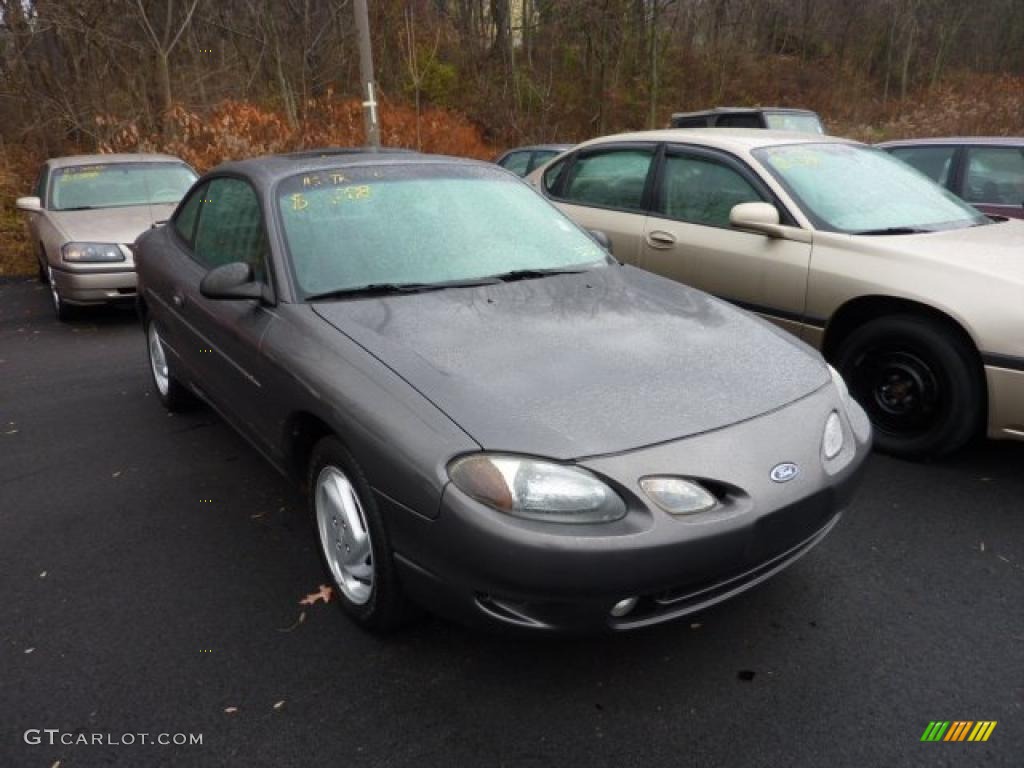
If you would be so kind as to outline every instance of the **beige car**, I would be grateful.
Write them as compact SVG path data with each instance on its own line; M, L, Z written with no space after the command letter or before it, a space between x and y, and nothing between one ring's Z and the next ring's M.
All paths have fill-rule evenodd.
M582 226L606 233L619 259L704 290L757 313L816 346L838 368L875 423L877 447L897 455L922 456L950 453L984 429L991 438L1024 439L1024 222L984 216L907 165L878 150L843 139L759 130L689 129L624 134L590 141L533 173L527 180ZM765 359L765 374L772 375L772 360Z
M175 206L197 177L192 168L176 157L157 154L103 154L51 158L41 168L33 196L18 198L17 209L28 213L28 228L37 259L40 280L49 284L55 313L61 321L69 320L78 306L135 300L136 278L131 243L155 222L168 219Z

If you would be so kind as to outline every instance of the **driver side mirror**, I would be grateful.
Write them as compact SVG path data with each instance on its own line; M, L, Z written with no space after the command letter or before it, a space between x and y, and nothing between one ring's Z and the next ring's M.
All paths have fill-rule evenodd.
M811 242L811 233L798 227L788 226L780 224L780 217L778 209L774 205L764 202L750 202L738 204L731 209L729 219L731 225L738 229L761 234L771 238L791 240L801 242Z
M39 197L35 196L27 196L17 198L16 203L16 209L27 212L38 212L42 210L41 201Z
M264 288L263 284L254 280L251 266L243 262L234 262L212 268L200 282L200 292L205 298L214 299L238 300L245 299L264 299Z

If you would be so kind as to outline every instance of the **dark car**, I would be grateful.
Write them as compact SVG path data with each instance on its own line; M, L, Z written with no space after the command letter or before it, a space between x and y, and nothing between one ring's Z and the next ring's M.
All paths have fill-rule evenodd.
M546 144L540 145L520 147L508 150L496 159L495 163L516 174L523 177L558 155L572 148L573 144Z
M977 208L987 214L1024 219L1024 138L998 137L962 137L902 140L883 143L878 146L904 161Z
M737 594L787 566L825 536L847 504L869 446L871 427L837 375L809 348L757 318L696 290L615 262L594 240L525 185L491 164L448 158L386 153L277 156L224 164L198 181L168 224L145 233L137 242L141 311L156 390L167 408L181 407L193 393L207 401L273 463L305 486L325 564L343 608L363 626L386 630L402 620L406 598L462 620L539 629L627 629L672 619Z
M813 111L805 109L777 107L721 107L708 110L672 114L669 128L727 127L732 128L753 128L790 131L805 133L824 134L825 130L819 116Z

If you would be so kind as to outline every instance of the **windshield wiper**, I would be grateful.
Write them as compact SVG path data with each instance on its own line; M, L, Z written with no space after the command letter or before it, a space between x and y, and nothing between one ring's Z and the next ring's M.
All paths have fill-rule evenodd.
M396 283L392 282L374 283L331 290L306 296L306 302L314 301L346 298L360 296L418 293L449 288L466 287L494 284L500 281L490 277L485 278L434 282L430 283Z
M892 227L876 229L871 229L853 232L852 234L859 235L900 235L926 233L930 233L935 230L906 226L900 226L898 227Z
M489 276L490 278L504 282L509 282L526 279L531 279L544 277L552 275L575 274L579 274L590 270L577 268L551 268L549 269L526 269L514 270Z

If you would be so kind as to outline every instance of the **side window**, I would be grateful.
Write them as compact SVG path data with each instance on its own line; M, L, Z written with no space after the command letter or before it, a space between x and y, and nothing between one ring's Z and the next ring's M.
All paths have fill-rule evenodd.
M971 202L1018 206L1024 204L1024 147L975 147L967 149L967 159L963 190L964 199Z
M526 151L514 152L508 155L501 161L500 165L506 169L520 176L526 175L530 160L530 152Z
M179 207L173 218L173 225L180 236L191 246L195 229L195 224L204 195L206 185L193 191L186 201Z
M669 218L709 226L728 228L731 209L738 204L748 202L759 202L765 200L742 175L722 163L699 157L676 155L666 155L658 204L659 212Z
M630 148L601 151L578 156L567 179L562 197L568 202L634 211L643 211L643 193L654 153L653 149L634 149Z
M704 117L691 117L689 118L681 118L673 120L672 124L674 128L692 128L707 127L709 121Z
M929 146L925 147L898 147L890 150L891 154L909 165L939 184L944 186L948 183L956 148L952 146Z
M559 152L550 150L537 150L532 153L529 167L526 173L530 173L537 168L543 165L559 154Z
M208 183L196 229L194 250L196 260L205 267L210 268L234 262L244 262L250 265L257 280L265 279L265 255L266 249L260 209L257 197L251 186L242 180L230 178L217 178Z
M545 192L551 194L555 186L562 171L565 167L568 160L563 160L553 165L544 172L542 180L542 185Z
M760 117L756 115L739 114L741 115L724 115L719 117L716 126L721 127L748 128L763 128Z

